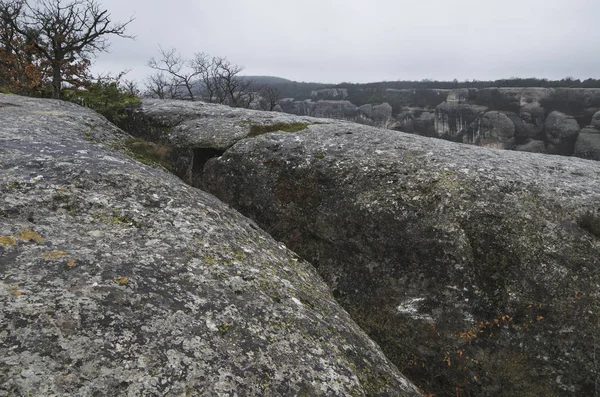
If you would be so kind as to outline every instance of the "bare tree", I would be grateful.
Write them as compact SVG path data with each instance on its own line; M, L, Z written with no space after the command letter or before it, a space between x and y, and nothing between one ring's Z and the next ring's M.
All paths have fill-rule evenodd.
M197 74L202 86L202 98L208 102L217 102L221 103L223 102L216 99L219 98L218 87L216 83L215 63L214 60L216 58L211 58L207 53L196 53L191 62L191 66Z
M105 51L109 48L108 36L112 35L129 38L134 38L125 34L126 26L132 22L133 18L124 23L113 23L107 10L103 10L98 2L94 0L72 0L65 3L63 0L0 0L0 10L2 19L16 32L25 37L51 70L53 97L59 99L63 81L76 85L80 84L91 63L90 58L101 52ZM4 11L16 6L21 8L18 15L12 15Z
M251 102L244 98L244 94L249 93L249 89L252 84L252 80L245 80L240 78L239 73L244 70L241 66L232 64L225 58L216 58L214 62L215 66L216 82L220 92L226 97L226 100L231 107L248 107Z
M151 68L169 75L172 79L174 87L183 87L187 93L188 99L194 101L195 97L192 89L194 81L200 73L194 66L193 61L187 61L179 54L175 48L169 50L165 50L159 47L160 57L158 60L153 57L149 60L148 65Z
M270 85L266 85L261 88L260 93L263 99L263 107L269 111L273 111L277 105L281 97L281 92L277 87Z
M122 83L122 87L124 91L124 92L133 97L139 97L141 94L138 84L136 81L124 79Z
M159 72L152 75L148 76L144 84L146 88L146 93L145 95L161 99L165 99L166 95L167 87L169 83L165 77L164 74Z

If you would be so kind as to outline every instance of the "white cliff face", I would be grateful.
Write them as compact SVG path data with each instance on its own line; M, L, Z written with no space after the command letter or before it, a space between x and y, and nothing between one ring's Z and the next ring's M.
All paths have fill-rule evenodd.
M466 128L472 124L475 120L488 110L488 107L452 102L446 102L441 104L436 108L434 125L436 134L440 137L452 140L462 141L462 137L466 132Z

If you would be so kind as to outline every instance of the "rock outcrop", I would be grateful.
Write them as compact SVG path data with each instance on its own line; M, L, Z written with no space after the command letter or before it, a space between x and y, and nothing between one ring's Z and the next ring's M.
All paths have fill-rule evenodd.
M489 109L483 106L473 105L456 101L441 103L435 110L435 128L437 137L457 142L462 142L466 133L466 129Z
M173 172L189 184L196 187L202 187L202 172L204 165L210 158L221 155L224 151L238 141L253 135L276 130L292 131L302 129L313 123L330 123L334 120L297 116L276 112L265 112L240 108L233 108L209 103L171 100L143 99L141 108L133 109L123 127L135 136L142 136L153 141L167 144L170 149L168 161Z
M377 105L367 104L359 107L346 100L320 100L314 101L310 100L298 101L289 98L280 101L279 104L284 112L295 115L344 120L350 121L383 128L387 128L392 118L392 108L388 103L376 104Z
M143 165L124 154L129 136L92 112L68 103L0 95L0 368L0 396L72 396L213 395L264 396L303 395L417 396L419 392L407 381L337 303L314 269L247 219L209 194L188 186L163 169ZM207 123L202 126L210 131L217 126ZM219 109L224 116L235 111Z
M460 393L467 395L592 395L599 380L594 350L600 318L597 286L600 281L600 170L595 163L579 159L487 149L351 124L337 123L327 125L313 124L301 132L268 134L240 141L219 157L209 160L203 172L207 189L242 212L314 264L349 312L409 377L428 391L441 395Z

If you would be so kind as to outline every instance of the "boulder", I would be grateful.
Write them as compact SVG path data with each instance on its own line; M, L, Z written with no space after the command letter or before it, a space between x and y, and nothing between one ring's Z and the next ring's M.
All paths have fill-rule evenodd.
M371 104L366 104L358 108L359 116L364 119L364 124L377 126L381 127L386 128L389 122L392 117L392 107L387 103L373 105ZM343 118L347 119L351 120L351 118Z
M515 137L515 125L512 121L506 114L496 111L487 112L470 126L471 133L464 135L463 142L473 144L480 146L499 148L506 148L509 141Z
M154 168L132 159L126 148L131 137L89 110L64 102L0 95L0 380L0 396L205 396L224 395L259 396L316 395L349 396L420 395L337 303L313 267L266 234L256 224L207 193L191 187L160 167Z
M595 113L594 114L592 117L591 126L597 129L600 129L600 111L599 111Z
M559 154L564 155L573 155L575 144L580 128L574 117L557 111L552 111L546 119L544 128L547 141L557 148Z
M596 299L600 277L600 170L595 163L580 159L510 151L499 151L351 124L312 125L298 133L274 133L238 142L220 157L210 160L205 167L206 186L212 193L250 217L305 258L310 259L355 320L381 345L387 356L426 392L441 395L594 395L597 374L595 357L590 352L597 337L600 315Z
M586 159L595 160L600 161L600 130L593 128L583 128L579 134L575 145L575 149L574 156L579 157Z
M513 112L502 112L511 120L515 127L514 137L519 143L523 143L531 139L542 139L541 129L530 123L525 121L517 114ZM543 124L543 118L542 120L542 126Z

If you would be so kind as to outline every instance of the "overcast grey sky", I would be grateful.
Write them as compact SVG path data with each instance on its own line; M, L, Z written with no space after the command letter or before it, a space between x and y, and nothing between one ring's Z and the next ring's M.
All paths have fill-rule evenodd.
M391 80L452 79L493 79L513 76L559 78L570 76L578 78L600 78L600 0L294 0L99 0L111 13L114 20L123 21L134 15L135 20L129 27L129 33L138 37L134 41L114 38L109 54L102 54L96 59L94 70L116 72L130 68L129 78L141 80L152 71L145 65L150 56L157 54L159 44L166 48L175 47L184 55L189 56L198 51L226 57L232 62L245 67L244 75L273 75L300 81L314 81L330 83Z

